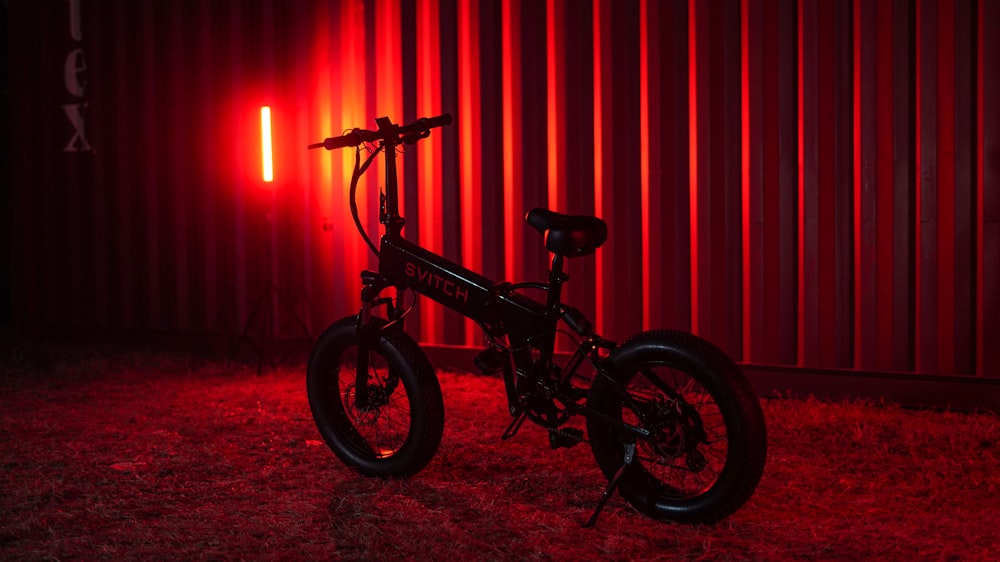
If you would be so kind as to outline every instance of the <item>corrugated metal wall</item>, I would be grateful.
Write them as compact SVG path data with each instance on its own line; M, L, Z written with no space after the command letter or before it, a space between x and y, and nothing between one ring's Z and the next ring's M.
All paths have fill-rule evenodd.
M399 122L450 111L457 123L407 151L401 159L407 237L496 279L540 278L547 266L538 234L524 228L522 213L535 205L604 217L612 235L597 257L572 261L567 299L594 316L601 331L618 339L645 327L682 328L701 333L747 363L997 377L1000 372L1000 108L1000 5L986 0L693 0L689 2L436 0L246 1L14 0L8 3L15 319L23 331L162 332L238 336L270 276L313 330L357 309L358 270L372 264L350 225L346 188L353 154L307 152L304 145L387 114ZM457 316L425 301L411 326L423 342L475 346L479 332ZM273 107L276 181L261 182L258 115L263 104ZM364 181L359 196L372 229L381 171Z

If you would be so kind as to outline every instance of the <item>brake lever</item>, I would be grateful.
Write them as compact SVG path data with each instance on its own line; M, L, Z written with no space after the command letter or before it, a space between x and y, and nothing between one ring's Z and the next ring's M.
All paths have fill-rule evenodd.
M422 139L426 138L430 136L430 128L424 128L404 136L400 141L404 144L411 145Z

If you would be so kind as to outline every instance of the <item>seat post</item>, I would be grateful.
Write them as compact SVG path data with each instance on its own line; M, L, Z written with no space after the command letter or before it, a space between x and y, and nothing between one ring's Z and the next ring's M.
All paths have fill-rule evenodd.
M558 254L554 254L552 259L551 266L548 276L548 282L549 288L547 294L547 307L550 309L559 305L561 298L561 284L568 280L568 276L563 273L563 256Z

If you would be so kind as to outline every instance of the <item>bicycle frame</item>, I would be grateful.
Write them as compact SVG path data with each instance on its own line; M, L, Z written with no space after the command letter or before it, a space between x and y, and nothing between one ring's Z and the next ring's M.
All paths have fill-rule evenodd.
M527 224L544 234L543 243L552 256L546 282L496 282L403 238L404 218L399 215L396 147L428 137L431 128L451 124L451 116L442 115L399 126L384 117L376 120L378 131L356 129L308 147L332 149L376 144L362 165L358 147L350 188L351 215L360 234L378 259L377 271L362 271L361 312L333 323L318 339L307 372L307 388L314 419L328 445L345 463L373 476L410 476L426 466L437 450L443 434L444 408L439 382L419 344L403 331L403 323L413 304L406 308L406 292L427 297L476 322L484 329L488 342L474 362L484 374L502 372L512 420L500 438L512 438L527 419L548 431L550 447L561 448L588 441L608 484L585 527L593 526L606 501L623 481L622 496L639 511L654 518L709 523L731 514L747 500L760 479L767 451L763 415L746 379L725 353L695 335L669 330L649 330L633 336L620 346L598 335L578 309L561 303L564 259L592 254L607 240L607 224L595 216L567 215L543 208L532 209L525 217ZM384 150L386 179L378 217L384 231L376 247L360 219L356 200L359 178ZM565 361L553 362L557 336L560 332L576 340L574 353ZM519 293L521 288L545 292L539 301ZM355 364L341 370L349 351L357 348ZM376 307L385 307L385 319L371 314ZM586 428L568 421L585 418ZM395 289L395 295L382 296L387 289ZM702 420L711 415L711 426Z
M397 289L397 301L389 313L390 324L403 322L402 291L408 289L427 297L479 323L493 341L505 337L514 362L501 361L510 412L513 416L523 411L517 390L516 376L535 380L551 371L558 320L562 319L584 339L564 371L563 377L572 375L586 357L597 359L596 350L614 346L590 332L590 323L574 308L565 306L560 302L562 285L568 278L563 272L563 256L553 255L547 283L498 283L405 239L401 232L406 220L399 214L396 166L396 148L402 141L392 131L394 126L385 117L377 120L381 131L390 131L382 141L385 159L386 184L379 218L385 229L378 248L378 273L363 271L362 309L359 328L365 335L372 307L391 303L391 299L379 298L380 293L391 286ZM516 292L522 288L538 289L546 293L545 304ZM359 402L365 399L365 382L358 380ZM359 360L366 363L367 353L359 352ZM360 365L357 372L365 374L367 365ZM373 340L360 343L367 348Z

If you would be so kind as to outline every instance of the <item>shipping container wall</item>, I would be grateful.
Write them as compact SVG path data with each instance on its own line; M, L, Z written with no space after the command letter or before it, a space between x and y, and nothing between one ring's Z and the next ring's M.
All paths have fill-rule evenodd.
M7 3L7 92L14 321L22 333L155 333L237 338L273 283L284 300L273 306L272 329L282 334L317 333L330 321L358 311L359 270L376 266L350 219L348 187L355 151L308 151L305 145L387 116L398 122L450 112L456 122L403 151L399 158L406 237L494 279L539 280L548 268L540 236L522 221L533 206L604 217L612 234L596 256L570 260L567 300L582 308L611 339L654 327L694 330L746 363L942 375L1000 376L1000 112L1000 4L986 0L693 0L686 3L649 0L172 0L12 0ZM480 345L479 327L425 300L408 324L418 339L429 344ZM364 226L375 234L383 170L373 171L361 180L358 199ZM271 107L274 181L263 181L260 107Z

